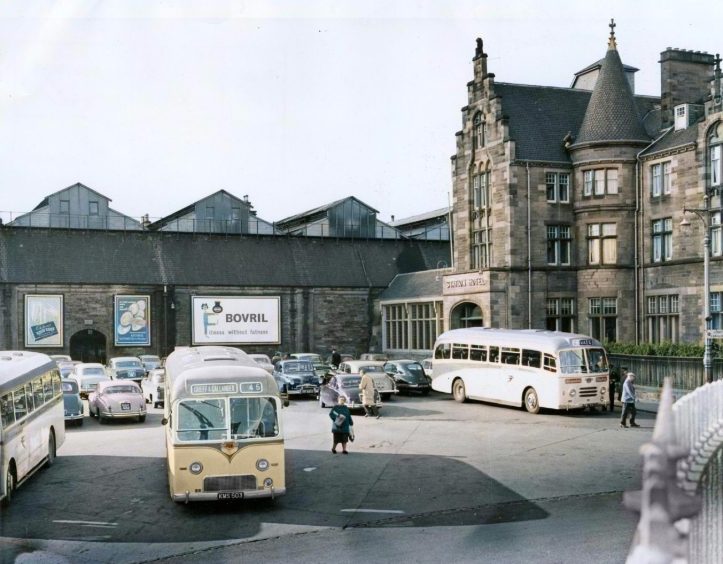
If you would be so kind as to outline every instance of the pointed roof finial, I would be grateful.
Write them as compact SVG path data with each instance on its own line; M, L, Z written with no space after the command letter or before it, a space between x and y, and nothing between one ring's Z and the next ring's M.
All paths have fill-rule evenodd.
M609 26L611 31L610 32L610 36L608 45L608 49L616 49L617 45L616 46L615 29L616 25L614 21L615 20L611 18Z
M479 57L484 55L483 45L483 41L479 36L476 40L476 42L475 57Z

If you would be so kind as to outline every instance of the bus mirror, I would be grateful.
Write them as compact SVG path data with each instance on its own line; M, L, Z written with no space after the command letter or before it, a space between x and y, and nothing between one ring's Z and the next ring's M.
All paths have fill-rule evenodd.
M162 417L161 423L162 425L166 425L168 423L168 419L164 417L163 419Z

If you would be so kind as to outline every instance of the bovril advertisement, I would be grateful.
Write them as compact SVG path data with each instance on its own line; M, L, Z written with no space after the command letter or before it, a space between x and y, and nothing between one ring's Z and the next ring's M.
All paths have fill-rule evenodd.
M280 297L192 296L192 341L194 345L217 344L276 344L280 342L279 327Z

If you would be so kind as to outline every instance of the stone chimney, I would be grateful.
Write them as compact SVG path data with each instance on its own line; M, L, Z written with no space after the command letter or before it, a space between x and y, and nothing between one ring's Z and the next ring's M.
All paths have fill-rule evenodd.
M710 92L710 85L713 78L714 62L714 55L704 52L669 48L661 53L661 113L662 127L666 128L674 125L674 108L679 105L684 104L702 105Z

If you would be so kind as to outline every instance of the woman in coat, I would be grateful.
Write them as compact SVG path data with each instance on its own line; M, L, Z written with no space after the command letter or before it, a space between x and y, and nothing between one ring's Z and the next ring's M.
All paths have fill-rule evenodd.
M346 399L343 395L338 397L338 405L330 410L329 415L333 422L332 427L333 440L332 453L337 454L336 448L341 442L343 454L348 454L347 447L347 443L352 432L353 420L349 409L346 405Z

